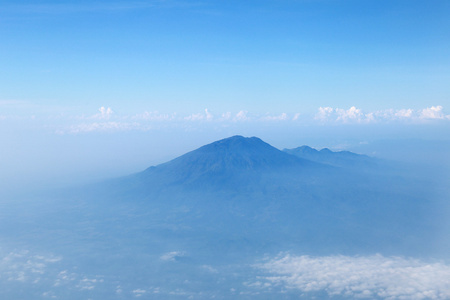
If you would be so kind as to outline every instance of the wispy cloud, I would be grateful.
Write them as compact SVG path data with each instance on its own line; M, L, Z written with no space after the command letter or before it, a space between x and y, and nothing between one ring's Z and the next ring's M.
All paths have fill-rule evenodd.
M166 261L175 261L180 258L186 256L186 253L182 251L173 251L163 254L160 258L161 260Z
M331 296L339 295L354 298L410 299L414 300L425 299L450 299L450 266L440 262L430 263L411 258L393 257L385 257L381 255L352 257L348 256L326 256L322 257L302 256L292 256L288 254L283 254L256 267L269 272L269 274L254 282L252 286L258 286L262 288L268 288L276 286L292 289L297 289L303 292L313 292L324 291Z
M137 120L156 121L166 121L175 120L177 116L177 114L176 113L168 114L164 114L160 113L157 111L150 111L152 112L145 111L145 112L141 114L137 114L131 117L131 119Z
M249 112L245 111L242 110L238 112L233 119L235 121L246 121L250 120L250 117L248 117L247 113Z
M283 121L288 119L288 115L286 113L282 113L279 115L268 115L261 118L261 120L272 121Z
M136 297L140 297L146 293L147 293L147 291L143 289L136 289L132 291L132 294Z
M99 113L93 116L92 118L97 119L108 119L112 116L114 112L113 111L110 107L106 108L102 106L102 107L99 108Z
M204 112L205 113L198 113L192 114L188 116L184 117L184 120L191 121L211 121L215 118L214 117L208 110L209 109L205 109Z
M100 132L126 131L133 130L146 130L151 129L137 122L94 122L92 123L84 123L70 126L70 128L66 131L69 133L77 134L77 133ZM67 132L62 130L61 132L57 132L62 134Z

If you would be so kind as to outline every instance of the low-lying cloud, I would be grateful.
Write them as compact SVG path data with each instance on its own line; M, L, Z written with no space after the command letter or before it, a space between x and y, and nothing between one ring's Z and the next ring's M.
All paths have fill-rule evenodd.
M275 124L308 125L368 124L423 124L450 121L450 114L446 114L443 106L437 105L419 109L404 108L400 109L387 109L375 111L366 111L355 106L347 108L319 107L316 113L298 112L259 113L242 110L233 112L229 111L222 112L212 111L206 108L202 111L186 114L174 112L144 111L131 114L125 114L118 112L107 106L100 107L97 112L92 114L72 115L63 114L55 116L42 116L30 115L26 120L33 123L33 128L41 122L46 122L44 128L54 128L54 132L61 134L76 134L98 132L146 131L164 128L193 128L203 126L227 127L239 124ZM0 114L0 122L7 122L11 120L19 120L17 115L10 115Z
M382 123L394 121L405 121L418 123L433 120L450 120L450 115L445 114L442 106L433 106L422 109L415 110L411 109L388 109L370 112L366 112L354 106L353 106L348 109L325 107L319 107L318 111L315 116L316 120L323 122L350 123Z
M365 256L325 256L321 257L305 256L294 256L287 254L282 254L277 257L257 266L261 270L267 271L268 275L262 277L254 285L266 289L276 287L291 289L297 289L303 293L324 291L331 296L341 295L351 298L362 298L371 299L375 298L388 299L450 299L450 266L440 262L429 263L415 259L398 257L386 257L381 255Z

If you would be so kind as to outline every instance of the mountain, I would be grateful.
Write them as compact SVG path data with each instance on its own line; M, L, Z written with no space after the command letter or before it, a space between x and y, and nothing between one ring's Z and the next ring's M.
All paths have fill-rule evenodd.
M444 208L437 212L431 197L436 189L431 185L384 169L370 173L371 165L349 168L320 163L281 151L255 137L249 138L235 136L206 145L165 163L151 167L139 173L83 188L16 201L1 199L0 227L5 229L2 238L4 281L0 280L0 293L8 293L7 299L42 299L54 296L63 299L181 299L313 299L350 299L339 295L311 294L289 289L275 282L263 293L263 278L272 274L254 268L268 259L288 255L309 257L314 260L318 257L372 257L376 252L386 256L420 256L437 250L448 256L448 247L436 247L436 232L445 232L448 217ZM320 157L328 152L302 148ZM316 268L321 276L324 269L332 270L326 263ZM285 273L283 277L297 279L296 274ZM303 265L305 272L309 272L309 265Z
M400 181L397 176L385 172L367 172L371 169L370 158L348 152L333 152L327 149L319 151L305 146L289 151L281 151L255 137L233 136L201 147L163 164L148 168L142 172L114 180L97 187L96 200L100 198L107 199L107 203L101 202L103 206L111 205L112 201L118 205L137 205L140 211L157 211L178 225L202 231L206 228L212 232L217 231L246 238L256 243L262 242L273 247L283 244L316 251L333 248L345 251L375 248L394 248L402 244L409 244L420 230L420 221L426 210L420 201L420 194L411 190L409 181ZM395 227L396 232L389 230Z
M283 149L284 152L298 157L304 159L310 160L315 162L327 164L335 166L344 167L352 167L373 166L376 164L376 160L368 156L354 153L347 151L342 151L334 152L326 148L320 149L322 150L317 150L308 146L304 145L293 149Z
M179 188L191 190L214 191L230 190L236 192L250 189L259 190L263 185L265 189L275 183L282 186L296 178L307 176L312 177L325 169L332 169L328 166L291 155L276 148L256 137L247 138L240 136L234 136L229 138L223 139L201 147L163 164L151 167L140 173L134 175L129 179L135 182L139 182L149 190L159 190L163 188Z

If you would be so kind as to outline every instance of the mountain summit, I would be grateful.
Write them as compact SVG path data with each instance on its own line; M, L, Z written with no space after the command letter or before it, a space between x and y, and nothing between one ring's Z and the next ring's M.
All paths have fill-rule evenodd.
M175 168L179 171L187 171L192 172L196 171L204 172L209 171L220 172L230 170L248 170L269 169L309 163L305 160L296 157L283 152L256 137L246 138L238 135L223 139L201 147L195 150L185 154L167 163L158 166L158 168Z

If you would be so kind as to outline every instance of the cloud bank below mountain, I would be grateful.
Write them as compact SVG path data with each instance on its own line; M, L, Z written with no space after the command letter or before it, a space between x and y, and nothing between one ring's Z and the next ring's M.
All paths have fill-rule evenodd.
M258 281L252 286L261 286L261 288L272 288L277 286L288 289L297 289L305 293L324 291L330 296L342 296L354 298L364 298L371 299L375 298L388 299L448 299L450 295L450 266L441 262L428 263L417 259L397 257L386 257L381 255L365 256L324 256L320 257L306 256L295 256L288 254L280 254L279 256L256 266L269 273Z

